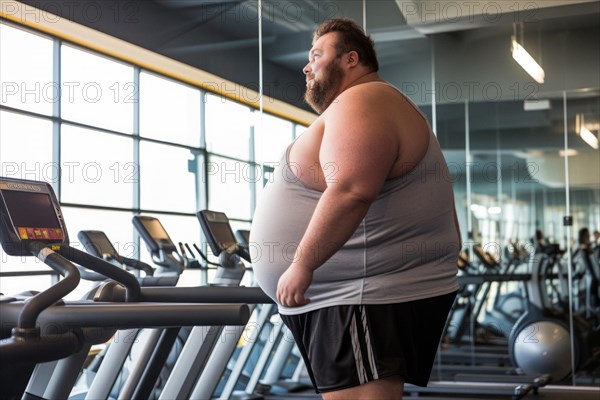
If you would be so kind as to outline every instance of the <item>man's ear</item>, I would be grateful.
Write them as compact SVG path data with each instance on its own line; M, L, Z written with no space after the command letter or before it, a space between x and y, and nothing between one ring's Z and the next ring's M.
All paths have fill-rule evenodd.
M348 52L346 56L346 58L348 66L354 67L354 66L358 65L359 61L359 56L357 52L353 50L349 52Z

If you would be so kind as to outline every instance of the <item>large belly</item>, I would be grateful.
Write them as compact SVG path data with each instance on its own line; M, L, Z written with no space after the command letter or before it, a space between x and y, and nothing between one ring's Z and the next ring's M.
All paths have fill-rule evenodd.
M312 193L299 182L292 182L285 179L297 179L293 175L286 178L280 174L282 169L278 168L275 171L275 180L265 188L255 211L250 236L250 250L255 278L260 287L271 297L275 298L276 289L279 278L291 264L299 244L305 232L319 197L319 192Z

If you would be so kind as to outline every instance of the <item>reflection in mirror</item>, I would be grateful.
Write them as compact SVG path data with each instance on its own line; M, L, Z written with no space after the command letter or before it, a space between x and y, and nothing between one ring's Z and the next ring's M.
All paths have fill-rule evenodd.
M445 340L460 343L460 337L472 346L474 363L481 361L480 354L485 351L505 349L510 360L507 372L531 374L544 368L561 383L585 385L597 379L592 349L598 338L594 330L598 323L598 308L594 305L598 296L597 261L593 254L594 243L577 236L587 228L591 233L600 223L600 166L599 151L582 138L582 121L588 120L592 135L598 137L596 121L600 110L597 91L586 91L587 95L569 93L568 107L564 109L562 97L550 97L542 109L528 110L521 101L473 102L468 105L468 120L471 155L471 204L466 207L456 195L461 226L467 226L465 214L473 220L473 250L466 268L463 262L461 274L498 274L515 278L505 282L492 281L477 285L467 285L474 296L461 299L473 309L471 323L460 325L454 318ZM520 337L528 326L538 327L540 336L553 329L561 334L561 339L554 342L535 336L539 344L526 346ZM444 132L444 109L458 111L457 105L440 108L440 143L464 143L462 129L456 127L453 132ZM565 367L553 369L539 359L518 357L525 351L535 352L542 346L553 349L546 355ZM461 193L466 184L459 168L453 168L451 150L445 150L453 177L455 194ZM592 257L587 265L580 260L581 248L587 248ZM568 156L569 182L565 181L565 156ZM565 226L562 219L568 215L572 215L572 226ZM541 314L549 321L539 326ZM571 376L571 363L577 373ZM573 324L569 317L572 304ZM541 254L540 258L533 258L533 254ZM571 247L573 258L567 253Z

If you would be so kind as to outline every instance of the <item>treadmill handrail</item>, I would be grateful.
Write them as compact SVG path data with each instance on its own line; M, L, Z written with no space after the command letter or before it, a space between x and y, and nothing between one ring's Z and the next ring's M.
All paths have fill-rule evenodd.
M44 243L38 242L33 242L29 244L32 254L56 271L65 277L64 278L46 290L41 292L29 299L19 318L18 329L34 329L36 325L36 321L39 315L42 311L73 291L78 285L80 280L80 276L79 272L74 265L47 247Z
M140 285L135 276L124 270L106 261L70 246L61 246L59 251L57 252L69 260L101 274L122 284L126 289L126 301L136 301L140 299L141 294Z
M145 272L147 276L153 276L154 272L154 268L153 268L149 265L148 264L136 259L126 257L119 255L123 264L127 266L135 269L140 270Z
M275 302L258 287L209 286L185 287L150 286L141 288L141 296L140 301L171 303L222 303L271 304ZM125 301L124 289L118 285L109 289L112 291L112 300L121 302Z
M75 301L51 306L45 309L38 318L38 325L42 332L50 328L54 332L68 331L73 328L103 327L115 329L191 326L234 325L245 325L250 317L249 305L245 304L215 304L143 302L125 303ZM22 302L0 303L0 320L5 327L14 324L26 303Z
M142 296L145 301L170 302L182 301L189 302L204 302L260 304L269 304L274 302L270 297L265 294L263 290L258 287L250 287L210 286L202 286L198 287L146 287L142 288Z
M24 364L41 363L60 359L71 355L79 351L83 343L82 339L76 332L70 331L65 333L42 336L28 340L18 339L13 336L0 344L0 351L2 355L0 365L3 368L14 367L20 364Z

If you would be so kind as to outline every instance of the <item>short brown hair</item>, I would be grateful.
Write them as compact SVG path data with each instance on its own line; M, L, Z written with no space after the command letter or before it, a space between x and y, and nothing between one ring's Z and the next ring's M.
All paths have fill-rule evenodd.
M351 51L356 51L359 56L360 63L370 68L374 71L379 71L379 66L375 51L375 46L374 42L369 35L365 34L364 30L352 20L348 18L334 18L323 22L315 31L313 37L313 43L322 36L328 33L335 32L339 33L340 40L336 45L336 49L339 54Z

